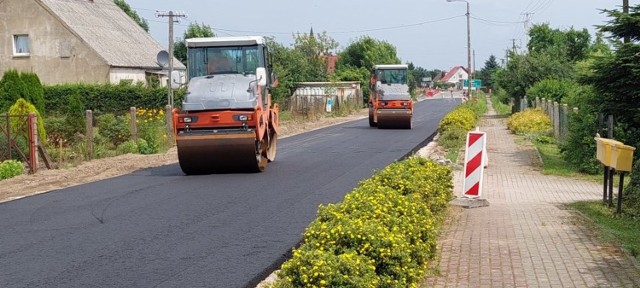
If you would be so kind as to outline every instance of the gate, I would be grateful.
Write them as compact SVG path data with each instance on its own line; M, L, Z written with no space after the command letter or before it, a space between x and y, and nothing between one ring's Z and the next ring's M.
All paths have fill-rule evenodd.
M30 173L36 173L38 165L38 152L45 156L44 150L39 144L37 133L37 121L35 113L20 115L13 115L5 114L0 117L0 161L11 160L16 160L27 164ZM43 156L47 168L50 168L48 157Z

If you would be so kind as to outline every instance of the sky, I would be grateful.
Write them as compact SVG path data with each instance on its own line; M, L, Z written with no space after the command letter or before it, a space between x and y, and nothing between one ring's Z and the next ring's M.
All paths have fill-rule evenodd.
M290 48L295 33L309 33L311 26L315 34L325 32L340 44L337 53L364 35L390 43L396 47L398 55L403 63L411 63L429 70L437 69L447 70L455 66L467 66L467 25L466 8L468 2L470 9L470 28L473 68L480 70L491 55L495 55L500 64L505 57L506 51L515 45L518 51L525 49L527 44L526 27L546 23L552 27L564 30L572 28L580 30L586 27L593 36L597 30L596 25L603 25L610 19L601 13L602 9L621 9L623 0L467 0L451 0L399 0L391 1L369 0L266 0L221 1L189 0L176 1L164 0L125 0L139 15L148 21L151 35L164 47L168 47L168 19L156 17L156 11L164 12L171 11L183 13L187 16L174 25L174 37L181 38L188 25L193 22L209 25L217 36L233 36L258 35L275 37L276 41ZM631 7L640 4L640 0L629 0Z

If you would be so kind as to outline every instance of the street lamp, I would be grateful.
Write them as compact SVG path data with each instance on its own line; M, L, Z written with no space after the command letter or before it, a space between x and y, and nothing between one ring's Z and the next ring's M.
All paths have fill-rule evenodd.
M467 50L468 61L467 65L468 73L468 96L471 97L472 82L471 59L471 46L470 25L470 11L469 2L465 0L447 0L447 2L466 2L466 7L467 29Z

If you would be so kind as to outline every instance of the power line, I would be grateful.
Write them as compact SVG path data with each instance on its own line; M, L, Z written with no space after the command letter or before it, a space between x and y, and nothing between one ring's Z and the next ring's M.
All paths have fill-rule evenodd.
M477 17L472 16L470 17L476 20L497 26L507 26L515 24L520 24L524 22L522 21L501 21L489 20Z

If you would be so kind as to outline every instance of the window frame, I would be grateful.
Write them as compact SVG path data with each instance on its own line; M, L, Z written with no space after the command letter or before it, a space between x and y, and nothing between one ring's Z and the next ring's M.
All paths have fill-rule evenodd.
M16 57L29 57L31 49L29 44L30 40L29 34L14 34L13 37L13 56ZM27 41L27 52L18 52L18 48L17 44L20 37L26 37Z

